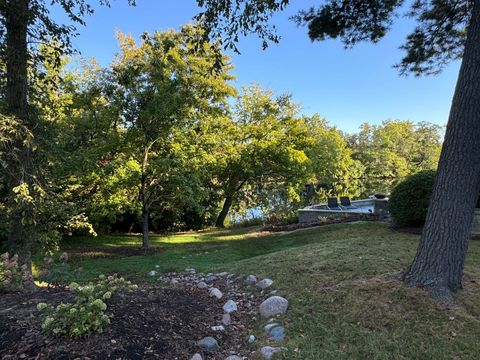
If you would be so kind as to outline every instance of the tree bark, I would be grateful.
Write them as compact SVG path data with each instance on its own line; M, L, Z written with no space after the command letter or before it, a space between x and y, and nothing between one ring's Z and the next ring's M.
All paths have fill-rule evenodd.
M216 227L223 228L225 227L224 223L230 209L233 203L233 195L229 194L228 194L225 199L222 209L217 218L216 223Z
M142 247L147 250L150 246L149 231L149 212L148 208L144 208L143 210L142 208Z
M475 204L477 200L480 188L480 0L474 0L472 16L468 28L463 59L452 103L436 179L427 215L426 222L416 256L404 276L407 285L424 288L436 299L449 303L451 294L462 288L462 276L468 245Z
M149 232L149 208L148 204L147 183L147 174L148 158L149 154L150 146L146 145L144 148L144 152L141 170L141 191L142 213L142 243L143 248L148 249L150 245Z
M27 38L30 19L30 0L11 0L5 8L4 13L6 33L6 66L7 74L6 97L8 113L23 125L31 129L32 125L28 110L28 47ZM21 139L15 145L19 152L17 161L8 164L9 167L5 181L7 187L9 191L9 201L11 210L8 243L10 251L19 255L19 263L27 265L31 270L31 248L34 241L34 233L31 225L25 224L24 219L32 220L33 212L30 205L20 205L15 202L15 195L11 189L26 183L32 191L33 178L33 152L23 144Z
M11 0L5 11L6 41L7 45L6 50L6 58L7 80L6 97L8 109L10 114L25 122L27 121L28 106L27 99L28 82L27 73L28 56L27 33L29 18L29 0Z

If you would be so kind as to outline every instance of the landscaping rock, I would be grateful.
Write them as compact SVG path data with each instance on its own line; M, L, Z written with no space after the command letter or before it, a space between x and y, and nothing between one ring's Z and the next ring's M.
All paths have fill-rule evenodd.
M273 327L270 332L270 339L277 341L283 341L285 337L285 328L282 326L275 326L277 327Z
M174 285L179 283L180 282L176 279L174 278L170 280L170 284Z
M270 333L270 330L277 326L279 326L279 324L277 323L272 323L265 325L264 329L266 333Z
M282 349L281 348L266 346L264 347L262 347L261 350L260 350L263 357L263 358L268 360L272 358L274 354L282 351Z
M222 332L226 330L225 329L223 325L217 325L219 326L214 326L210 328L214 331L218 331Z
M155 276L159 273L158 272L153 270L149 272L148 275L151 276Z
M223 309L225 313L229 313L236 312L238 309L237 305L233 300L229 300L224 304Z
M243 358L239 356L235 355L230 355L232 356L228 356L225 360L242 360Z
M256 286L257 288L262 290L272 285L273 284L273 280L269 279L264 279L262 280L256 284Z
M280 314L284 314L288 308L288 300L282 297L278 296L272 296L267 299L261 304L259 309L261 316L265 318L269 318Z
M226 326L230 325L231 323L231 315L229 313L225 313L224 315L223 313L222 319L222 323Z
M205 279L206 282L212 282L216 280L217 280L217 276L213 275L208 275Z
M250 335L248 338L248 342L249 344L253 344L254 343L256 339L254 335Z
M205 351L213 354L214 353L218 352L220 348L216 340L212 337L205 337L198 342L198 345Z
M257 280L256 276L252 275L248 275L246 279L246 283L249 285L252 285L256 283L257 281Z
M215 297L218 299L221 299L223 297L223 293L217 288L211 288L210 291L210 296Z
M218 277L223 277L228 275L228 272L223 272L216 274Z
M191 359L192 360L203 360L202 356L198 353L196 353L196 355L195 353Z
M208 287L208 285L203 281L201 281L197 283L197 286L199 289L203 289Z

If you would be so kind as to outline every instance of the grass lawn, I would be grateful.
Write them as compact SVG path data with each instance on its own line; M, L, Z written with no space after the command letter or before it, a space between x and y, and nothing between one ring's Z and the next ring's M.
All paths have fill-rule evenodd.
M283 321L287 328L288 338L285 344L289 350L284 356L289 359L478 359L480 355L480 242L472 240L466 266L463 291L456 296L463 308L456 310L446 310L435 304L421 290L404 288L401 283L385 281L382 275L398 271L405 267L414 256L419 236L391 231L385 224L368 222L331 225L280 234L256 233L256 228L236 229L212 232L203 232L166 236L153 236L152 243L159 250L147 256L122 256L119 250L140 245L139 238L131 236L100 236L96 238L73 238L63 243L62 250L69 251L84 269L79 280L86 280L101 273L117 272L128 275L146 277L146 273L159 265L160 270L194 268L198 271L227 271L273 278L279 293L290 300L290 308ZM263 337L259 326L258 336Z

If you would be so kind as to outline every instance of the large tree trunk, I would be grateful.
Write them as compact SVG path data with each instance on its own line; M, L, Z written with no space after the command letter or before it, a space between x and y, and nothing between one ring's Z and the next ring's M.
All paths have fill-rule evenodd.
M225 227L224 223L230 209L233 203L233 195L230 194L226 196L222 209L217 218L216 223L216 227L224 228Z
M407 285L425 288L434 297L442 301L449 302L451 293L461 289L463 269L469 241L474 209L480 189L480 0L476 0L468 29L464 55L455 91L440 159L435 183L423 233L415 258L405 274Z
M29 4L30 0L11 0L4 12L6 32L6 65L7 75L6 98L9 115L13 116L23 125L31 129L32 125L28 112L28 56L27 33L30 13ZM34 233L29 225L25 225L24 218L27 217L29 221L33 215L31 205L24 205L16 203L12 189L22 184L27 184L31 191L33 182L33 154L30 149L23 144L22 140L18 140L14 147L19 150L17 159L8 164L7 176L5 182L9 192L9 205L11 210L8 243L10 251L18 254L20 264L27 264L30 270L31 249L34 239Z
M149 232L149 213L148 208L144 208L143 210L142 208L142 245L144 249L148 249L150 245Z
M142 240L143 248L148 249L150 245L149 232L149 211L147 187L147 173L148 159L150 148L147 144L144 148L143 158L141 172L141 190L142 214Z

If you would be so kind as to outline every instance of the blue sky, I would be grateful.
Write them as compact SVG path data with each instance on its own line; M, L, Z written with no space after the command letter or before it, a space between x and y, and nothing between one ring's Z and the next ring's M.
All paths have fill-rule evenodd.
M306 28L299 28L288 18L298 10L319 2L318 0L304 1L296 0L282 13L276 15L272 20L282 38L279 44L273 44L263 52L259 41L253 36L241 39L238 46L242 55L231 54L237 78L236 87L257 83L278 93L290 93L295 101L303 106L302 112L306 114L318 113L340 129L349 132L355 132L362 122L379 123L387 119L406 119L414 121L428 121L442 125L446 124L459 66L458 62L451 63L441 74L434 77L401 77L392 66L400 60L402 53L398 48L413 27L413 22L401 18L387 37L377 44L363 43L351 50L345 50L340 42L332 40L313 43L307 38ZM97 7L94 15L87 18L87 27L79 27L79 35L74 41L74 46L85 56L94 57L103 65L108 65L118 49L114 34L117 29L137 37L144 32L172 28L177 28L190 20L198 11L195 0L137 0L137 7L129 7L126 0L115 0L111 8ZM61 16L57 12L53 11L54 15Z

